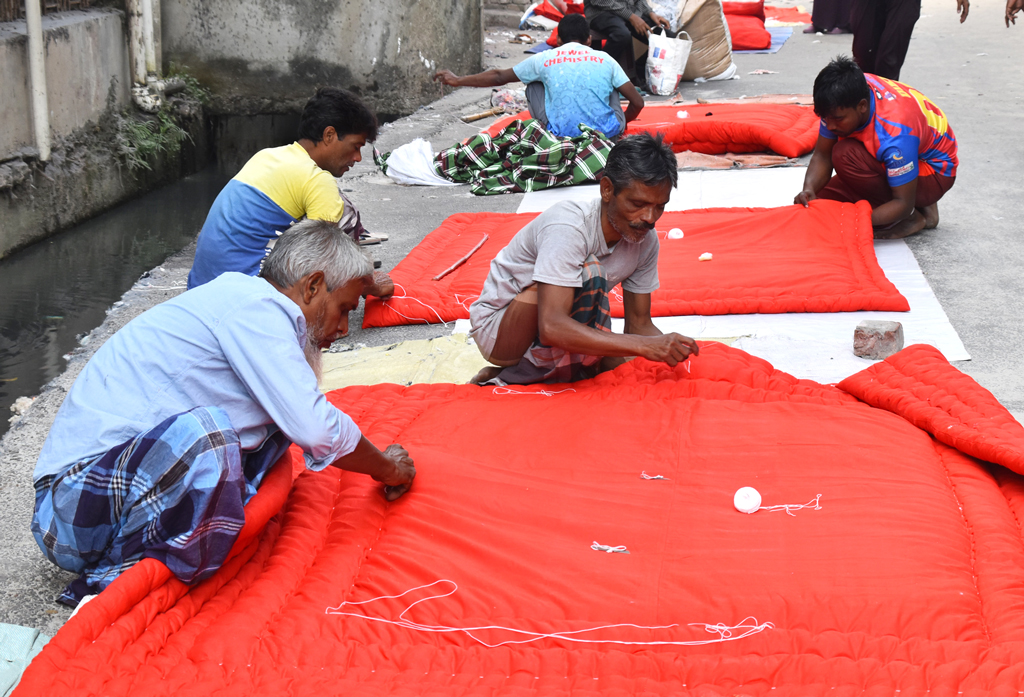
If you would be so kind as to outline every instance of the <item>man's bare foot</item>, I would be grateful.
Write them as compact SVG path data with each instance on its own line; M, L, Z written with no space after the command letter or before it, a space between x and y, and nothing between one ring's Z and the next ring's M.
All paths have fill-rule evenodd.
M939 223L939 214L936 202L932 205L924 207L920 207L916 209L925 219L924 229L933 229L937 227Z
M911 216L901 221L892 227L885 229L876 229L874 232L874 239L895 239L904 238L916 234L925 228L925 218L916 208Z
M496 377L503 369L502 367L494 366L486 366L479 371L467 384L472 384L479 385Z

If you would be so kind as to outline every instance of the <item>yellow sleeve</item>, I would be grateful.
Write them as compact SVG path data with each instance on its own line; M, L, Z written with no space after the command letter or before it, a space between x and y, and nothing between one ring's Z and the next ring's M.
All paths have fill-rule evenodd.
M341 220L344 209L344 204L338 189L336 181L328 171L319 170L308 179L303 189L303 200L306 217L312 219L317 219L337 222Z

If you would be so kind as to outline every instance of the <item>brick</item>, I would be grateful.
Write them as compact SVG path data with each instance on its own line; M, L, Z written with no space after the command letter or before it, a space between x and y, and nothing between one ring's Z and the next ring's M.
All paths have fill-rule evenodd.
M867 320L860 323L856 328L854 334L854 353L858 356L873 359L884 359L903 349L904 345L904 336L902 324L894 321Z

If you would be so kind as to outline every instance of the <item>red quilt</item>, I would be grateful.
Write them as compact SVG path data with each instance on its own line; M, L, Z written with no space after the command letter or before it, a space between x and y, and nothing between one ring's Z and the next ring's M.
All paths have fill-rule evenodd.
M652 316L661 316L804 312L839 312L863 310L908 311L909 304L884 275L875 258L869 205L814 201L809 209L793 206L770 209L707 209L665 213L658 224L661 247L659 257L660 289L652 295ZM429 235L390 273L398 289L392 300L371 299L366 302L363 327L390 326L414 323L437 323L469 318L469 305L479 296L493 258L535 214L455 214ZM431 280L463 258L485 237L489 238L466 262L437 281ZM612 292L612 315L622 317L621 294ZM677 227L685 232L682 240L667 239L665 232ZM712 261L698 261L705 251L713 255Z
M812 151L818 135L819 120L808 105L757 103L753 104L706 104L650 105L644 108L638 119L627 125L627 135L643 132L661 133L676 153L688 150L710 154L757 152L768 150L787 157L798 157ZM529 111L500 119L484 131L493 136L515 119L530 119ZM689 115L685 118L679 118L678 114L683 111Z
M752 50L760 50L770 48L771 44L771 35L765 27L764 19L755 16L727 14L726 18L729 28L733 51Z
M980 462L938 441L897 414L870 406L836 388L794 379L756 358L720 345L704 345L701 356L671 370L639 359L588 383L504 391L473 386L435 385L355 387L329 394L379 446L401 441L415 457L419 473L412 493L389 505L368 477L331 470L290 478L293 462L286 457L249 506L246 532L231 561L211 579L188 590L151 559L130 570L63 627L28 668L15 695L280 696L383 695L664 695L785 697L811 695L1016 695L1024 682L1024 477ZM764 506L811 505L743 514L733 509L733 493L744 485L758 488ZM991 399L976 383L956 381L942 387L967 404ZM917 379L939 375L927 360ZM915 375L913 359L900 369Z

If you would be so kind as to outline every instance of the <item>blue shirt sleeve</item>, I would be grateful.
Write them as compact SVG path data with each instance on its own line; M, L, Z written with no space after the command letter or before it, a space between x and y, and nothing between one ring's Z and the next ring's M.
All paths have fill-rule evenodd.
M526 84L541 80L540 68L542 67L546 52L542 52L529 58L515 66L513 70L520 81Z
M885 149L878 153L877 158L885 164L889 186L894 187L904 185L916 179L919 173L919 138L909 135L904 135L893 139L886 145Z
M271 300L264 298L240 308L217 327L215 333L226 361L255 400L289 439L303 450L308 468L318 472L339 457L352 453L359 442L362 433L349 416L329 403L319 390L314 373L306 361L300 341L305 341L305 323L300 317L298 330L286 310Z
M824 120L821 120L819 127L819 135L828 139L837 140L838 138L833 132L826 127Z
M630 81L617 61L611 60L609 62L613 65L612 83L615 88L618 88Z

